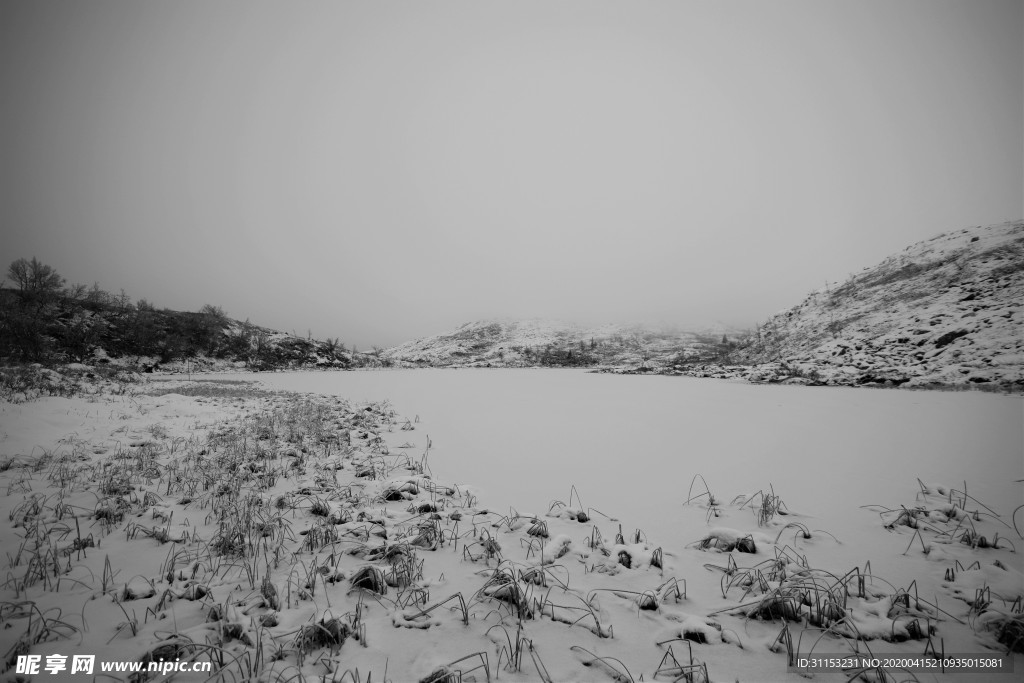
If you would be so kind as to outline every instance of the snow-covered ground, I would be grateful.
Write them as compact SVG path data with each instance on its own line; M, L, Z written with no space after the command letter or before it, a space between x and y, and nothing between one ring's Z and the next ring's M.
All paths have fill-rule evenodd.
M172 393L48 398L0 407L0 541L6 550L0 594L0 656L13 665L19 654L93 654L104 662L158 657L221 662L221 680L434 681L541 681L675 680L688 671L697 681L802 681L787 665L787 647L799 655L860 652L922 655L929 646L952 653L994 656L1016 641L1024 592L1024 507L1024 405L1020 397L989 394L751 385L743 382L592 374L570 370L399 370L375 372L231 374L230 381L257 379L266 389L313 392L308 398L251 392L243 385L153 381ZM917 680L1013 680L1012 676L918 672ZM38 680L87 680L64 671ZM846 681L852 673L832 672L815 680ZM0 677L17 681L15 669L0 662ZM176 681L208 680L207 674L176 674ZM885 667L896 680L914 679L897 667ZM1020 672L1024 654L1010 657Z
M490 506L540 513L554 500L567 501L573 484L586 504L621 519L630 531L638 527L661 543L686 544L700 537L702 527L688 527L683 504L694 475L702 475L716 498L727 501L773 487L789 507L839 536L877 518L859 506L913 504L919 479L959 487L1007 514L1022 501L1024 470L1024 402L1021 398L969 392L915 392L842 388L749 385L745 382L594 374L576 370L427 370L345 373L278 373L258 376L266 385L281 389L335 394L360 400L389 401L403 415L418 415L433 444L429 464L440 479L476 486Z

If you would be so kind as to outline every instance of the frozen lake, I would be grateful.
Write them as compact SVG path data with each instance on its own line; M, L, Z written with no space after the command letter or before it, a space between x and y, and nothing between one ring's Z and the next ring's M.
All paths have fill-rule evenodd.
M601 375L574 370L401 370L397 371L264 373L251 375L271 388L338 395L354 401L389 401L402 416L421 419L414 433L394 432L393 445L408 438L420 446L431 436L430 468L440 482L473 485L483 503L495 510L544 513L553 499L567 502L574 484L584 503L621 520L627 533L638 527L658 542L674 547L700 538L704 527L692 529L692 511L683 523L683 505L694 474L702 475L717 498L724 503L772 486L790 509L809 516L805 524L841 535L851 525L874 524L877 517L859 506L873 504L895 507L914 504L918 480L961 488L966 480L968 491L1009 520L1015 507L1021 504L1024 473L1024 402L1021 398L971 392L933 392L763 385L677 377Z

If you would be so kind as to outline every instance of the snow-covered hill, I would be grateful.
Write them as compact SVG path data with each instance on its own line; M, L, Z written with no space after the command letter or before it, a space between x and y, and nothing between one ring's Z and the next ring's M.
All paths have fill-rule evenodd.
M528 320L486 320L464 324L452 332L411 341L384 351L381 356L400 366L462 367L589 366L612 366L653 368L664 366L679 358L696 356L721 340L722 336L736 333L731 328L715 323L694 326L691 332L662 326L609 324L589 327L563 321L532 319Z
M1024 391L1024 220L969 228L922 241L870 268L810 294L798 305L769 317L749 335L720 325L690 326L688 330L638 325L606 325L592 328L551 320L491 320L468 323L451 332L406 343L382 352L381 359L398 366L466 367L585 366L623 372L651 372L745 379L761 382L886 386L982 386Z
M748 346L736 355L743 362L766 364L748 375L755 380L777 379L794 375L831 384L875 384L917 386L978 384L1024 390L1024 220L969 228L917 243L844 281L810 293L801 304L772 316L759 328Z

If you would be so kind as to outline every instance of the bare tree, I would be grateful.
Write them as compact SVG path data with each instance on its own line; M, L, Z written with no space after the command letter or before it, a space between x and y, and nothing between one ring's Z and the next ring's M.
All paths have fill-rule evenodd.
M60 292L65 280L53 268L40 262L34 256L31 261L21 258L11 264L8 271L8 278L14 282L23 296L28 296L44 294L55 295Z
M16 295L0 310L0 335L3 344L25 359L44 360L49 352L49 339L56 320L56 305L61 298L64 280L55 269L40 262L34 256L30 261L23 258L14 261L9 267L7 277L16 285Z
M200 308L199 313L210 317L220 321L225 322L228 320L228 316L222 307L209 304L205 304Z

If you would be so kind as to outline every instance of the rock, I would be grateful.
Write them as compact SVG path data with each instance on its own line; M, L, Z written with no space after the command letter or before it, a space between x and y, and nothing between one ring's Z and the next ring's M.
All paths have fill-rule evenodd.
M951 331L944 334L937 338L934 342L935 348L940 348L951 343L961 337L965 336L969 333L968 330L962 328L957 330Z

